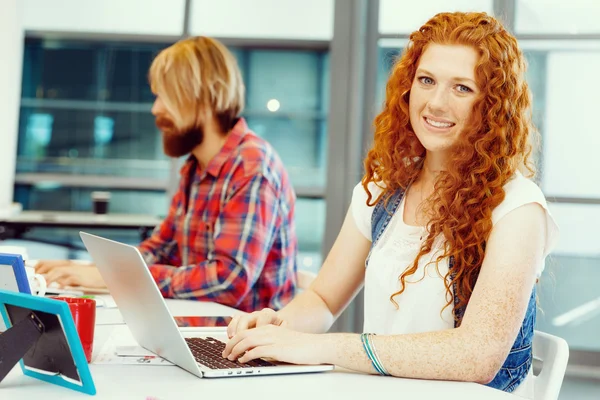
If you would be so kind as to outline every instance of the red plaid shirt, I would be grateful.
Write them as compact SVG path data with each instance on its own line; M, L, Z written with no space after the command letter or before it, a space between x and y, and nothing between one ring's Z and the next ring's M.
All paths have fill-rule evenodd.
M203 171L192 155L182 168L179 189L173 198L167 217L139 247L163 296L173 298L213 301L249 312L267 307L280 309L291 300L295 292L297 243L294 225L295 194L281 160L269 144L249 130L244 120L240 119L230 133L223 147Z

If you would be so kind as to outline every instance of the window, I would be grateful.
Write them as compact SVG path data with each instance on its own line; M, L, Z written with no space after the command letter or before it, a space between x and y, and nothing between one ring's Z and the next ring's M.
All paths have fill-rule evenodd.
M15 197L21 199L28 209L39 210L89 212L92 208L91 193L96 190L104 190L106 187L69 187L48 181L30 185L18 184L15 188ZM115 189L111 187L111 198L109 206L109 213L126 213L147 214L165 216L168 210L169 200L164 191Z
M295 185L306 187L316 186L323 187L325 183L326 103L324 103L325 79L327 72L327 53L310 51L246 50L240 56L241 64L244 71L247 88L247 103L245 113L249 126L259 135L271 143L281 157Z
M600 312L597 282L600 278L600 243L597 239L596 228L600 223L600 179L597 173L600 168L600 160L596 154L600 141L596 126L597 97L600 87L596 78L600 65L600 40L577 41L573 40L541 40L531 41L521 40L520 44L528 61L527 79L533 96L533 119L542 136L542 147L539 174L542 189L548 198L550 210L561 230L558 246L546 261L546 268L538 289L541 310L538 314L537 329L564 337L574 350L600 351L600 346L592 332L596 332L600 323ZM390 69L407 40L380 39L377 85L378 103L382 103L385 97L385 86Z
M563 0L518 0L516 3L516 32L520 34L567 34L571 35L591 33L600 33L600 26L597 19L600 15L600 3L595 0L571 0L567 3Z
M543 188L548 195L571 197L589 197L600 198L600 184L581 185L582 182L600 182L600 178L594 172L600 170L600 161L595 151L600 145L600 137L597 133L597 94L600 90L600 82L596 79L600 68L600 40L596 49L535 49L535 43L531 43L532 48L526 52L530 66L529 77L537 76L536 84L532 85L537 106L546 109L544 114L536 114L538 125L544 136Z
M376 89L376 101L378 105L382 106L385 99L385 90L390 71L397 59L401 55L401 51L408 42L408 40L380 39L379 43L377 76L376 80L377 84Z
M166 195L172 170L179 167L163 154L161 137L150 111L154 99L147 81L148 68L156 54L171 43L138 43L36 39L28 38L25 43L15 193L15 200L23 204L24 208L63 211L91 211L90 193L96 189L113 191L110 207L111 212L166 215L169 200ZM238 60L247 88L245 116L251 129L271 143L281 157L298 192L296 224L305 266L318 266L325 219L325 204L322 198L325 179L327 97L329 60L327 50L258 49L237 47L231 49Z
M152 59L166 44L141 45L64 42L28 39L25 45L22 95L19 131L17 172L87 175L130 176L166 179L169 171L169 162L162 152L160 138L154 125L154 119L150 113L153 97L147 83L147 71Z
M564 337L575 350L600 351L600 347L594 335L581 333L597 331L599 325L598 288L600 257L600 244L597 239L596 227L600 220L600 179L596 173L600 168L600 161L595 151L600 144L595 121L597 92L600 88L596 78L600 63L600 41L552 40L521 41L529 64L528 77L534 100L534 121L542 135L541 186L550 202L550 209L561 229L561 237L556 250L546 262L547 271L540 287L540 304L543 312L539 314L537 328Z

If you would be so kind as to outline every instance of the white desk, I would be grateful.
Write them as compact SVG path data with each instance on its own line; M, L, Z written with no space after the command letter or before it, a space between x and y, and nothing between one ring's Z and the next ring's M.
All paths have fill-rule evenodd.
M461 400L516 400L518 397L474 383L417 380L375 376L356 373L340 369L325 373L214 379L200 379L176 366L100 365L91 364L90 368L96 386L98 399L144 399L154 397L160 400L171 399L181 399L254 398L260 396L267 398L312 400L317 399L349 399L364 400L374 398L422 399ZM17 366L0 385L0 398L13 400L26 399L58 399L62 400L92 398L86 395L24 376ZM188 301L168 300L169 307L174 315L231 315L232 309L221 305ZM97 325L94 347L95 355L104 344L115 326ZM116 311L98 308L98 313Z
M3 222L11 224L29 224L37 226L52 227L78 227L83 226L88 227L131 228L146 227L153 228L162 222L162 219L154 215L136 214L122 214L116 213L100 214L96 214L89 212L70 212L48 211L23 211L15 215L1 219Z
M109 213L101 215L85 212L30 211L22 211L16 215L0 218L0 227L4 230L1 232L5 237L10 229L14 230L11 235L15 238L19 238L30 229L35 228L53 228L96 229L119 229L138 230L142 240L146 239L151 231L162 222L162 219L155 215Z

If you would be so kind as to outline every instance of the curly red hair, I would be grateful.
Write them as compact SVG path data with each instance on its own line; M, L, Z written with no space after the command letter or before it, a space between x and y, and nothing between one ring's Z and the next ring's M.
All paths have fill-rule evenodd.
M391 295L390 300L397 306L394 298L405 290L405 279L416 272L419 259L430 252L436 237L443 235L445 242L443 254L436 258L436 264L447 257L454 257L454 266L445 279L448 302L444 308L454 303L451 288L456 283L458 302L453 308L455 320L460 323L457 311L468 303L483 261L486 241L492 230L492 212L503 200L505 195L503 187L518 169L531 178L535 173L535 166L531 160L533 141L537 134L531 121L531 95L525 79L526 63L514 37L494 18L484 13L439 13L411 35L408 46L393 67L386 88L386 97L383 110L375 119L374 144L364 162L366 172L361 182L368 195L367 203L370 207L400 188L405 189L420 173L425 153L411 126L409 116L409 94L419 61L428 44L466 45L475 49L480 56L474 72L481 93L473 105L472 117L453 148L448 168L436 178L434 192L427 202L431 217L427 226L428 234L413 264L400 275L401 289ZM375 200L367 187L371 181L384 190Z

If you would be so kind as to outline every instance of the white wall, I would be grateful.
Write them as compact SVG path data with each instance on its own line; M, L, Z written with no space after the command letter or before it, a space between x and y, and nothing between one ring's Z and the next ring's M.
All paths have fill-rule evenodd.
M542 189L549 196L600 198L600 158L597 153L600 146L600 129L597 122L600 86L597 76L600 69L600 52L555 51L547 57L546 102L543 138L544 151ZM554 204L552 209L561 229L561 238L556 253L561 254L573 254L596 257L600 255L600 243L597 232L600 225L600 206L594 205Z
M185 0L20 0L24 8L24 26L25 30L42 31L73 32L84 32L118 34L163 35L170 35L179 36L183 33L184 10Z
M491 15L493 14L493 0L424 0L418 1L384 0L380 0L379 21L379 32L383 34L409 33L415 31L428 20L436 14L440 12L469 11L475 11L486 12Z
M334 0L193 0L191 6L190 32L194 35L202 35L222 37L251 38L272 38L318 40L330 40L333 35Z
M272 38L318 40L331 40L333 33L334 0L192 0L190 26L191 33L211 36L245 38ZM26 30L37 31L78 32L153 35L181 35L183 31L185 0L21 0L24 8L24 26Z
M19 0L2 0L0 16L0 65L0 111L0 136L2 145L0 147L0 214L7 211L12 203L18 127L19 103L21 88L22 60L23 56L23 36L21 26L21 17Z
M543 190L549 195L573 197L587 197L600 198L600 158L597 153L600 146L600 129L598 123L598 114L600 86L598 75L600 68L600 52L582 52L560 51L550 53L547 60L546 108L543 137L544 151Z
M600 209L597 205L563 204L551 203L549 208L560 229L560 235L557 247L554 251L555 254L564 255L574 255L578 257L600 257L600 240L598 240L598 228L600 225Z

